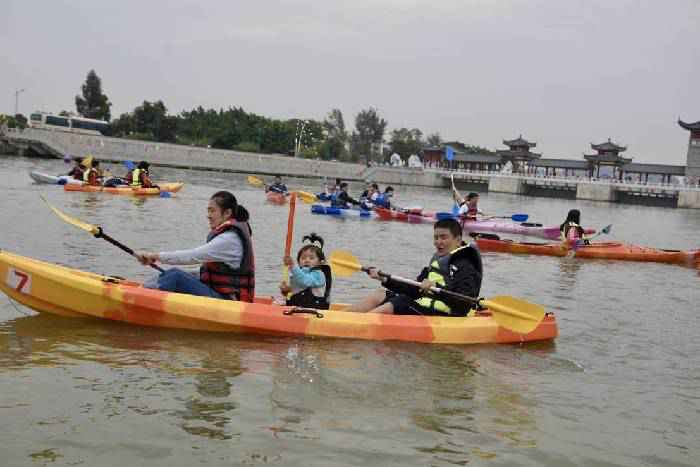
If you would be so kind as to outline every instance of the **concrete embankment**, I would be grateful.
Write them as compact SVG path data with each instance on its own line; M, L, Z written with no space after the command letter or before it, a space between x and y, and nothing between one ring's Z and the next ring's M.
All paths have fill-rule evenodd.
M328 179L338 178L349 181L372 181L385 185L408 185L430 187L446 187L450 185L450 173L442 170L397 168L383 166L369 167L359 164L303 159L284 156L176 145L79 134L64 131L37 129L27 129L23 131L10 131L0 135L0 144L10 145L21 154L34 154L47 157L82 156L90 154L103 161L114 162L148 160L152 165L188 169ZM587 180L542 179L531 176L454 172L455 181L461 189L564 198L700 209L700 192L697 188L687 187L610 183Z
M384 184L432 186L444 186L444 181L436 173L415 169L404 169L384 167L367 167L363 164L336 162L296 158L280 155L261 154L131 140L40 129L27 129L21 132L8 132L4 137L5 141L25 155L34 154L47 157L84 156L89 154L102 161L112 162L148 160L152 165L189 169L329 179L338 178L351 181L364 181L369 180Z

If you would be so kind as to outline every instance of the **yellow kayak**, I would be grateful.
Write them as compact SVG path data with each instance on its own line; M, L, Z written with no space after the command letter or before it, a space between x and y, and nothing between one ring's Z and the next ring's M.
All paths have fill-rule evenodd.
M554 339L559 333L554 315L548 314L531 333L522 335L500 327L487 310L475 316L462 318L450 317L406 316L342 312L343 305L335 305L319 313L304 313L291 307L274 305L270 298L258 298L255 304L166 292L144 288L139 283L78 270L25 257L0 250L0 289L14 300L37 311L69 317L106 319L146 326L187 329L205 331L314 336L376 340L391 340L449 344L514 343Z
M140 196L157 196L161 193L174 193L180 191L185 184L181 182L177 182L173 183L159 183L157 188L147 188L126 186L114 187L95 186L83 184L63 184L64 191L95 192L101 192L113 194Z

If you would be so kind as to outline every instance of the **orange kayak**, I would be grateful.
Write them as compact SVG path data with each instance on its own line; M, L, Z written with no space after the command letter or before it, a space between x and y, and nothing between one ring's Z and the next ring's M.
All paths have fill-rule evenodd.
M346 306L337 304L319 314L292 313L293 307L275 305L270 298L260 298L254 303L249 303L195 296L149 289L136 282L82 271L0 251L0 289L15 301L40 312L75 318L95 318L130 323L136 325L206 331L346 338L370 340L390 340L448 344L514 343L554 339L559 332L554 315L548 314L531 333L522 335L499 326L488 310L471 317L404 316L346 312L341 310Z
M175 183L159 183L157 188L146 188L125 186L117 187L111 187L95 186L83 184L67 184L63 185L64 191L95 192L101 192L113 194L136 196L158 196L161 192L174 193L180 191L184 184L180 182Z
M659 249L646 247L618 242L593 242L589 245L582 245L574 248L562 243L529 243L497 238L495 235L481 236L477 235L475 241L482 252L500 252L516 254L529 254L551 256L573 256L581 258L663 263L676 264L695 267L700 263L700 250L692 250L688 251Z
M274 204L277 204L281 205L286 203L287 201L287 197L285 194L272 191L267 191L266 194L267 201Z

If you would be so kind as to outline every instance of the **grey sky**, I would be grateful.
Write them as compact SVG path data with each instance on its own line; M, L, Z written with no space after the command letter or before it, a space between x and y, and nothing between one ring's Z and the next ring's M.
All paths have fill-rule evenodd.
M172 114L201 105L206 108L237 106L269 117L322 119L333 107L341 108L350 127L358 110L375 105L391 127L408 127L491 148L501 147L500 140L523 136L538 143L536 150L546 157L576 158L607 138L629 147L626 155L638 162L685 163L688 134L675 124L678 116L691 121L700 120L700 0L639 1L623 0L578 1L420 0L164 1L53 1L3 0L0 21L0 90L0 112L13 113L15 89L27 88L20 96L20 112L74 110L74 98L90 69L95 68L112 103L113 117L132 109L144 100L162 99Z

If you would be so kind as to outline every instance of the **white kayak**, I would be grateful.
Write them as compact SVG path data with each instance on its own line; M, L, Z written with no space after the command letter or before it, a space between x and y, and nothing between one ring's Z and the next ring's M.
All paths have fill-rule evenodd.
M50 184L58 184L62 185L67 184L82 184L83 182L70 176L65 175L59 176L50 175L42 172L36 171L30 171L29 174L32 179L37 183Z

